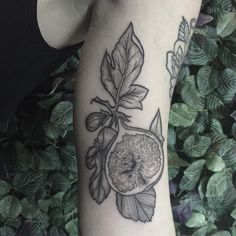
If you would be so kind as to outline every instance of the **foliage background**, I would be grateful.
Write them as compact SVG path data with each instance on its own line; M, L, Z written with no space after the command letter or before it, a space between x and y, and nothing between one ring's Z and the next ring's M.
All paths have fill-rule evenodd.
M236 235L236 101L235 97L236 89L236 22L235 1L227 0L204 0L197 27L190 43L189 49L180 72L171 107L169 124L168 149L170 188L173 213L178 235L186 235L203 236L208 235L221 236ZM56 236L63 235L77 236L77 167L73 136L72 112L73 108L73 88L74 72L79 62L79 53L73 56L52 75L49 80L31 94L20 106L15 118L10 121L7 130L0 130L0 236L26 235L39 236L43 235Z

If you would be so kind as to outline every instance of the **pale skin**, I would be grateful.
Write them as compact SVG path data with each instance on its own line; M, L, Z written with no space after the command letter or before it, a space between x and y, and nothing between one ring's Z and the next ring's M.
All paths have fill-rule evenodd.
M163 173L154 187L156 193L154 213L150 222L145 223L124 218L117 209L116 200L116 190L113 185L107 198L100 204L93 200L89 191L89 180L93 172L86 167L86 155L89 147L91 147L99 131L89 132L85 125L86 117L93 112L99 111L101 107L90 101L95 97L110 101L111 99L101 83L101 66L106 50L110 55L117 42L128 26L132 22L135 33L142 45L145 53L142 70L135 84L141 85L150 91L142 102L143 109L127 109L126 114L132 117L129 126L148 129L159 108L161 114L163 140L167 140L168 119L170 106L169 92L170 86L170 75L167 70L166 65L167 52L172 50L177 39L179 26L183 17L189 22L198 16L201 3L201 0L192 1L188 0L177 1L173 0L164 1L154 0L143 1L139 0L97 0L92 10L92 19L88 13L92 6L88 4L85 8L87 13L81 13L85 18L77 19L84 23L80 29L81 24L74 20L75 24L73 29L67 29L66 35L70 32L80 32L81 38L75 33L71 40L66 36L57 41L51 37L52 33L47 34L47 29L41 20L42 33L50 45L58 48L73 44L77 40L85 38L85 44L82 49L81 59L75 82L75 127L76 145L79 158L78 162L79 170L79 214L79 225L83 236L127 236L134 235L138 236L149 235L171 236L175 235L175 231L172 216L169 196L167 158L167 142L163 141L164 163ZM61 30L57 28L57 32L62 32Z

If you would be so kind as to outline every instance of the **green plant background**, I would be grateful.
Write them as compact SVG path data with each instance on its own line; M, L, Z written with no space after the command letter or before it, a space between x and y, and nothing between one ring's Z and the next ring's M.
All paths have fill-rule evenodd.
M197 28L189 45L189 49L180 72L171 107L169 124L168 143L169 174L171 199L177 234L200 236L210 235L221 236L236 235L236 101L235 97L236 89L236 24L235 1L227 0L205 0L203 4ZM0 130L0 236L27 235L39 236L43 235L56 236L63 235L77 236L77 197L78 191L76 154L74 148L72 116L73 110L73 90L74 72L79 62L79 53L77 53L58 69L41 87L37 89L20 105L15 118L10 121L7 130Z

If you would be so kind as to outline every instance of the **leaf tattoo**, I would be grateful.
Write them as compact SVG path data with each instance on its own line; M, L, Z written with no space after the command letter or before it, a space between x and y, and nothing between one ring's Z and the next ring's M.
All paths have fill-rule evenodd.
M108 100L104 100L99 97L93 98L91 102L98 104L103 108L99 111L88 114L85 124L88 131L93 132L100 129L92 146L88 150L86 158L86 166L93 172L90 178L89 185L89 190L92 198L100 205L108 196L111 190L116 192L116 204L119 211L122 216L133 221L150 222L154 214L156 197L154 186L160 179L162 175L164 166L164 155L163 148L164 138L162 134L162 122L159 108L148 129L138 128L127 125L131 118L126 111L130 109L136 109L143 110L143 101L146 97L149 91L148 89L135 83L141 72L144 62L144 50L139 40L135 34L132 22L120 38L111 54L106 51L101 64L101 82L104 88L110 96Z
M174 47L173 51L168 51L167 53L166 62L166 66L168 71L170 75L170 90L169 95L171 101L173 94L173 93L177 79L178 74L186 53L188 41L189 41L191 34L194 29L197 22L196 19L192 19L190 23L188 23L184 17L182 17L182 21L179 27L178 36L178 37L174 45Z

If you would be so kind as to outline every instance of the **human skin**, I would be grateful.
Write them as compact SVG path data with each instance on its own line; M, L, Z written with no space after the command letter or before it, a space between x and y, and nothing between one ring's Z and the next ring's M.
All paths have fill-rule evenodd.
M166 1L154 0L112 0L98 0L93 9L92 19L87 37L81 53L81 59L75 82L75 126L76 146L78 154L79 182L79 223L82 236L107 236L150 235L171 236L175 235L170 202L168 184L167 139L168 121L170 105L170 72L166 69L167 52L173 50L178 34L179 27L183 16L189 27L194 25L192 19L197 18L201 4L200 0L193 1L187 0L170 0ZM150 133L150 125L156 114L159 114L159 125L157 131L158 143L160 150L163 142L163 170L156 181L144 188L140 187L140 194L137 189L129 191L137 195L125 197L113 186L109 177L109 168L108 159L112 149L116 143L116 135L111 132L118 133L119 143L122 143L122 135L127 134L134 136L135 132L155 140ZM115 58L127 45L128 35L133 30L137 38L133 35L135 43L131 51L127 50L126 54L135 51L135 56L139 55L134 64L138 65L140 70L134 84L140 88L143 94L139 97L142 108L135 109L122 107L120 111L126 115L130 116L129 129L123 128L122 132L116 129L115 123L103 123L97 130L91 125L99 125L92 119L85 121L88 116L105 108L98 100L93 98L99 98L113 104L111 86L107 80L102 81L109 71L106 66L114 68L122 58ZM154 197L155 203L154 211L150 220L141 220L131 212L128 206L124 206L125 212L120 210L120 203L127 204L128 200L132 201L141 196L146 197L147 193ZM93 146L100 131L107 129L112 141L107 147L107 151L94 155L88 155L89 147ZM99 196L95 194L93 174L100 163L99 160L104 160L104 170L103 182L106 177L109 181L105 181L108 191ZM128 173L132 168L134 174L133 163L123 155L121 162L125 162L127 168L121 173ZM123 153L131 152L128 147ZM123 180L129 180L126 174ZM128 63L132 64L133 56ZM132 153L135 157L137 159L136 153ZM115 55L111 56L114 49ZM95 158L98 163L94 164ZM110 78L114 78L114 73ZM140 160L141 165L144 161Z
M50 46L58 49L73 45L78 43L84 40L87 34L88 29L90 21L91 9L93 5L94 0L37 0L37 19L40 30L42 35L44 39Z

